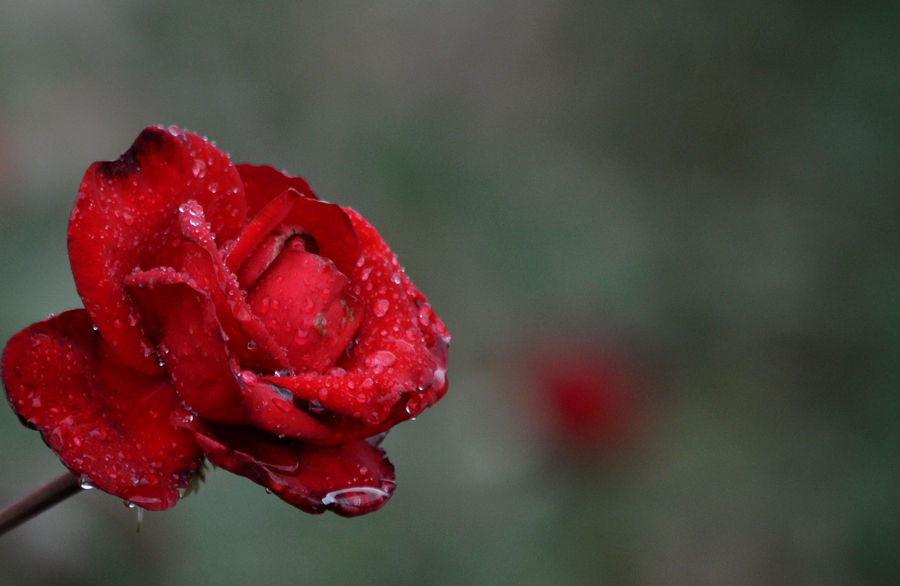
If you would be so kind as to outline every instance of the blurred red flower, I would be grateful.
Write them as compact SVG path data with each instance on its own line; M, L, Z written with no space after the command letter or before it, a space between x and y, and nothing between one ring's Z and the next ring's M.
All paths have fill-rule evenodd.
M540 352L533 353L529 363L536 395L534 403L540 429L559 450L578 455L604 455L616 451L636 429L641 415L639 402L640 386L633 366L626 353L611 346L588 342L557 342L546 345Z
M386 430L435 403L445 393L448 332L374 228L354 210L318 200L304 180L265 166L237 164L203 137L175 128L148 127L117 161L93 163L84 177L68 226L69 254L75 281L85 306L29 326L9 340L2 359L2 377L11 405L27 425L34 427L73 473L86 477L94 486L148 509L171 508L205 456L215 465L248 477L299 508L315 513L330 509L349 517L379 508L394 492L394 469L377 445Z

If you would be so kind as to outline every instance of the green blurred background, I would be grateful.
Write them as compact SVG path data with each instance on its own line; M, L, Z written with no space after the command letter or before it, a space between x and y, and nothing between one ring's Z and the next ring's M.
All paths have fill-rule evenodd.
M289 3L192 2L0 2L0 339L54 312L79 306L66 259L66 223L82 174L92 161L115 159L148 123L176 124L209 137L238 161L268 163L306 177L322 198L355 207L377 226L452 333L449 395L433 409L393 430L384 444L398 471L398 492L383 510L358 519L304 515L240 476L213 470L199 492L165 513L145 513L142 532L135 534L136 514L99 490L73 498L0 539L0 583L9 584L376 584L884 584L900 582L900 376L900 140L900 16L897 3L851 5L805 2L602 2L567 0ZM635 429L623 446L575 456L544 432L528 353L566 352L566 337L576 347L614 348L638 366ZM11 501L63 470L53 453L4 406L0 411L0 504Z

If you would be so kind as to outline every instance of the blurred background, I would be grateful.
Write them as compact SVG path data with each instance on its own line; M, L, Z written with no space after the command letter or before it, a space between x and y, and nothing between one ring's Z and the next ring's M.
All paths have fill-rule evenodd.
M116 159L147 124L176 124L211 138L236 161L267 163L306 177L321 198L352 206L376 225L452 332L448 396L422 416L393 430L384 445L398 471L398 490L383 510L357 519L304 515L244 478L213 470L199 492L166 512L146 513L139 534L135 512L101 491L82 493L0 539L0 584L262 584L292 582L315 584L883 584L900 582L900 369L900 140L900 13L895 2L857 6L803 2L597 2L582 0L285 3L197 2L0 2L0 339L61 310L79 306L66 257L66 222L83 172L92 161ZM4 406L0 413L0 505L15 499L63 471L54 454Z

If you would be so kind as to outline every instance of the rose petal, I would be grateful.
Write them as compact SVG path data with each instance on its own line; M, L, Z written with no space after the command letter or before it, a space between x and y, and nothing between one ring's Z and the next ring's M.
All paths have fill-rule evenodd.
M257 376L247 370L240 374L241 382L240 389L243 396L243 400L252 424L259 428L280 436L299 438L310 440L323 440L331 435L328 429L309 414L299 409L293 404L291 394L268 382L258 381Z
M193 200L179 206L178 212L183 236L179 264L181 272L190 275L196 285L212 299L230 350L237 355L240 363L247 368L255 368L261 371L273 371L290 367L288 358L284 350L269 333L261 320L253 313L235 276L226 266L215 244L202 208Z
M272 336L286 349L291 366L296 370L311 370L320 371L334 364L353 338L361 318L361 305L346 292L349 282L346 276L337 270L332 262L318 255L306 252L300 245L299 250L292 248L283 250L269 268L257 281L248 293L247 300Z
M362 430L340 418L327 423L336 437L343 432L350 436L373 429L386 429L381 423L387 420L395 423L415 416L446 393L447 348L450 336L423 296L407 277L393 254L373 227L353 210L344 208L361 240L362 252L350 277L352 296L363 303L362 319L351 352L337 364L343 369L324 374L302 373L277 379L277 384L291 391L297 399L316 402L327 410L364 422Z
M213 303L188 276L171 270L156 269L130 275L126 280L126 288L147 318L147 322L157 324L150 334L159 344L161 356L173 385L186 405L197 414L212 421L237 425L253 425L277 435L322 440L329 435L329 431L311 416L284 399L267 383L257 383L253 374L248 371L242 372L226 346Z
M288 175L268 165L256 165L241 163L236 165L244 185L249 217L254 217L274 198L289 189L295 190L305 198L318 199L306 181L300 177Z
M359 238L349 217L344 208L335 204L309 199L295 199L293 209L282 224L298 228L312 237L317 245L317 254L329 259L335 264L340 271L348 275L353 270L361 251Z
M195 426L196 439L211 462L217 466L244 476L265 487L284 500L309 513L321 513L329 509L342 516L355 516L373 511L381 507L391 496L395 487L394 469L381 449L364 440L335 447L319 447L276 438L253 430L230 428L222 426Z
M230 271L236 274L243 264L264 238L282 222L292 210L295 199L301 197L299 193L293 190L287 190L271 201L250 221L229 251L225 260L226 264ZM254 281L274 259L280 249L273 248L268 258L255 276L249 282L241 282L242 286L246 286Z
M303 197L294 190L288 190L272 200L248 225L228 254L226 261L228 267L237 274L243 287L249 287L279 254L288 238L295 235L301 235L309 239L312 246L310 251L331 260L342 273L349 274L353 269L360 253L360 243L349 218L341 206Z
M122 278L137 268L171 265L171 259L178 249L178 226L173 212L187 199L195 199L205 208L214 233L223 241L235 237L247 219L241 177L227 155L199 136L174 128L149 127L142 132L128 151L115 161L94 163L85 173L69 223L69 254L76 286L87 310L105 338L128 365L150 374L158 372L152 350L145 337L135 328L139 319L122 290Z
M200 451L190 432L174 425L171 421L188 416L166 378L147 376L121 365L112 351L92 328L90 317L84 310L73 310L32 325L15 335L6 346L2 362L3 381L11 405L27 424L38 429L44 440L74 474L82 475L98 488L148 509L159 510L173 506L179 498L178 489L187 486L200 458Z
M202 417L225 423L248 423L248 418L243 407L242 395L235 377L236 365L232 365L212 301L188 276L171 270L154 269L129 275L125 280L126 289L146 317L147 324L155 324L149 335L158 342L162 360L174 386L187 406Z

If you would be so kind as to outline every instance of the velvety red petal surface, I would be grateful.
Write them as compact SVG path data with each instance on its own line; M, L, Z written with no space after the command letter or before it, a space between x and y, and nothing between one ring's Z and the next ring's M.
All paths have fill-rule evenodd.
M84 310L73 310L32 325L15 335L7 344L2 361L2 376L10 404L27 424L39 430L44 440L73 473L86 477L96 487L148 509L157 510L169 508L177 502L180 488L187 486L200 458L200 450L191 433L172 423L188 416L166 377L144 375L119 364L115 355L92 328L91 319Z
M178 250L179 232L176 211L180 204L190 199L200 202L217 238L223 241L236 237L246 221L246 208L241 177L227 155L201 137L175 128L149 127L142 132L128 151L115 161L94 163L85 174L69 223L69 254L76 285L87 310L105 338L127 364L150 374L158 372L155 356L145 337L135 328L139 323L139 317L130 304L122 288L122 278L137 268L142 269L171 265L171 260Z
M355 516L373 511L381 507L391 496L395 487L394 468L386 458L383 450L364 440L334 447L319 447L288 440L280 440L254 430L206 425L195 425L196 437L210 461L217 466L247 477L291 504L309 513L320 513L330 509L342 516Z

